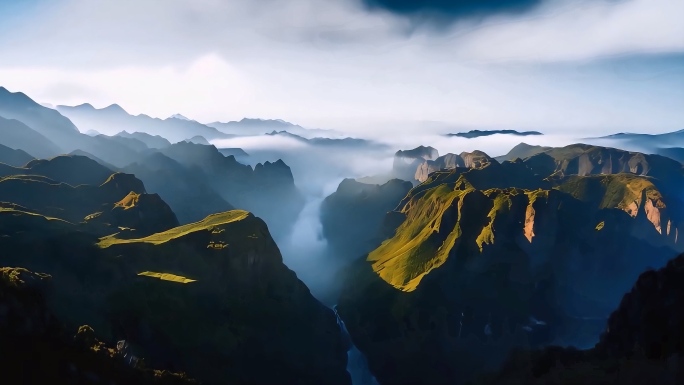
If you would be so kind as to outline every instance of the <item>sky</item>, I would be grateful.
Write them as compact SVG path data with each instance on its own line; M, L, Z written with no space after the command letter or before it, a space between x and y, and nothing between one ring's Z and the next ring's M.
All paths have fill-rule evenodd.
M496 128L535 129L547 133L667 132L684 128L684 0L191 0L128 0L106 1L78 0L0 0L0 86L24 92L41 103L74 105L88 102L99 108L116 103L130 112L165 118L177 112L202 122L238 120L244 117L287 120L306 126L380 135L435 130L491 129Z

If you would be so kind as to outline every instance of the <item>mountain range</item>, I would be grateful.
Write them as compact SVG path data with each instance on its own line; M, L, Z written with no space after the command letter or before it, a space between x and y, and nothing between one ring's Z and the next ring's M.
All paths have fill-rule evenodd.
M661 266L684 248L678 233L682 223L682 202L679 196L682 180L682 166L678 162L662 157L578 144L559 148L522 160L499 162L483 153L479 158L488 160L429 173L427 180L412 189L382 221L386 228L379 233L372 251L352 264L347 270L337 308L358 348L367 356L370 369L382 384L437 383L462 383L503 362L512 348L539 347L560 341L588 344L599 336L611 311L641 272L653 265ZM350 228L361 226L374 216L358 202L361 215ZM344 211L354 210L347 203Z
M544 135L540 132L536 131L521 131L513 130L507 129L509 130L472 130L467 132L451 133L445 135L448 137L460 137L469 139L494 135L503 135L526 136L531 136Z
M278 119L258 119L244 118L239 121L219 122L208 123L207 125L228 134L243 136L251 136L267 134L272 132L287 131L296 135L308 138L318 135L323 136L330 136L338 133L331 130L304 128L298 125Z
M391 169L382 170L371 161L390 154L382 144L360 138L322 138L288 122L249 120L211 127L178 115L163 120L129 114L116 105L98 110L89 105L47 108L22 93L0 92L0 350L13 352L0 360L3 377L22 375L31 383L230 384L351 384L352 376L385 385L424 384L621 383L624 374L636 383L682 383L682 281L684 242L678 231L684 224L684 167L672 149L672 157L588 143L551 147L518 144L508 154L494 158L480 150L443 154L428 145L395 152ZM341 268L324 298L315 298L300 272L289 269L280 247L310 240L316 238L314 245L295 245L299 266L322 266L308 254ZM230 137L243 127L252 127L257 138L282 137L304 143L281 160L277 150L217 148L210 141ZM337 189L317 200L306 197L299 186L317 182L317 178L334 181ZM355 162L380 173L373 177L353 179L345 176ZM272 160L243 165L242 160L267 158ZM349 374L364 369L363 377Z
M87 103L76 106L57 106L56 109L71 120L79 127L84 130L95 130L101 133L113 135L121 131L142 132L152 135L158 135L172 142L182 141L197 136L201 136L209 140L229 138L233 136L224 133L212 127L194 121L172 117L165 119L153 118L144 114L136 115L131 115L118 105L114 104L104 108L98 109Z

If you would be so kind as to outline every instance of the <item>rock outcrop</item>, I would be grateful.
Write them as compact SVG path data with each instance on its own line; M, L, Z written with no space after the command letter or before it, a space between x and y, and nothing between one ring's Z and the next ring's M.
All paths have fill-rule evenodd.
M400 150L395 153L393 163L392 176L399 179L413 181L414 176L418 167L425 161L438 159L439 155L438 151L432 147L420 146L410 150Z
M555 340L590 341L601 331L594 324L579 335L576 321L584 317L606 317L620 296L647 266L662 265L682 247L671 236L664 242L656 224L656 207L662 224L665 207L678 206L658 188L659 180L632 174L624 174L546 178L520 160L501 163L493 161L480 168L459 168L432 173L425 182L410 191L390 217L398 226L388 239L349 269L338 307L355 344L368 358L369 366L381 384L423 384L462 383L483 370L495 368L513 347L542 346ZM666 216L670 222L670 234L680 226L674 213ZM630 215L628 205L635 200L637 215Z
M282 160L257 164L254 168L237 162L233 156L223 156L216 147L184 142L180 142L161 150L163 154L179 163L196 174L202 176L222 198L236 208L247 210L264 219L269 224L269 228L275 238L280 238L289 232L292 223L304 206L304 198L295 185L291 170Z

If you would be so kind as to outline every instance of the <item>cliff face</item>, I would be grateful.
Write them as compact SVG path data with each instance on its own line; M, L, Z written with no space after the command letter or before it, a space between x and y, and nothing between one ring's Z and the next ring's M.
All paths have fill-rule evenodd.
M325 198L321 206L320 218L322 226L323 234L331 246L332 250L342 258L350 260L360 257L379 245L382 240L380 232L387 212L392 211L411 188L412 183L394 179L382 185L375 185L360 183L352 179L346 179L340 183L336 192Z
M180 142L161 150L163 154L176 161L194 173L201 176L226 201L236 208L247 210L266 220L273 235L277 238L288 233L291 224L304 206L304 198L295 185L291 170L282 160L257 165L253 170L251 166L241 164L236 161L234 156L224 156L215 147L185 142Z
M636 175L649 176L664 180L671 180L675 174L678 179L682 178L682 166L679 162L660 155L649 155L612 148L582 144L575 144L558 148L531 146L522 143L513 149L507 155L495 158L497 162L510 161L520 158L540 175L548 176L555 172L559 172L563 175L577 175L581 176L626 173L631 173ZM447 154L432 161L426 161L418 165L415 176L418 181L422 182L426 180L430 173L441 170L450 170L458 167L477 168L493 161L488 155L480 151L475 151L471 153L463 153L459 155ZM676 186L671 187L678 188L682 187L680 180Z
M400 150L395 153L393 164L392 175L395 178L413 181L413 177L418 167L424 163L424 161L429 161L437 159L439 155L438 151L431 147L420 146L410 150Z
M425 182L411 190L397 208L397 220L403 220L389 238L349 270L338 308L356 345L368 358L371 370L382 384L423 384L460 383L473 375L502 361L513 346L539 346L555 340L575 340L586 337L577 334L574 317L604 317L642 270L649 266L662 264L676 253L677 242L664 241L653 222L655 208L662 211L669 200L648 177L621 174L596 177L545 178L521 161L501 163L493 162L480 168L435 172ZM630 215L628 208L634 202L637 215ZM671 222L670 233L679 226Z
M421 183L428 179L429 175L434 172L442 170L452 170L460 167L469 168L480 168L489 164L494 160L482 151L475 151L473 152L464 152L459 155L450 153L432 160L426 160L418 165L414 178Z

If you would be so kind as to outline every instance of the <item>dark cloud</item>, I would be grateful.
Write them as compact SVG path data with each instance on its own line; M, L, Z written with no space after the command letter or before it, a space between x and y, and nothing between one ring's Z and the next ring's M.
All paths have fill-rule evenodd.
M472 17L480 17L494 14L509 13L523 13L532 9L542 3L545 0L361 0L370 10L385 10L400 15L412 17L428 18L432 20L448 22L463 18Z

